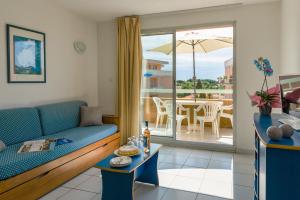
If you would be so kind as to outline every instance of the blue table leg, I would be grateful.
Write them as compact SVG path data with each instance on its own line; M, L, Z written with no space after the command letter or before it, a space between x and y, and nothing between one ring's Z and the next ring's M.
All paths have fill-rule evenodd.
M133 200L134 178L134 172L130 173L119 173L106 171L102 170L104 171L101 171L102 175L102 185L103 183L102 189L103 187L102 196L102 200Z
M135 180L141 182L146 183L153 184L157 186L159 185L159 182L157 170L157 166L158 154L160 152L158 152L155 154L147 161L136 170L135 175Z

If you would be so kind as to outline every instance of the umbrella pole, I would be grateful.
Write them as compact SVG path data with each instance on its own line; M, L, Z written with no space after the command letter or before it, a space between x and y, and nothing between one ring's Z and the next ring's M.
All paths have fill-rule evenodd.
M196 78L195 63L195 43L193 39L192 41L193 56L193 79L194 93L194 100L196 103Z

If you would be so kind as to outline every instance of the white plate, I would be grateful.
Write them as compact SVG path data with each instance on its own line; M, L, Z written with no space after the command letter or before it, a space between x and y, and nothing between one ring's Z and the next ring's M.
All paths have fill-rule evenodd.
M114 152L114 153L116 156L120 156L120 157L124 155L120 155L118 154L118 150L117 148ZM138 153L134 154L135 155L130 155L130 157L136 156L140 154L141 152L139 149Z
M126 156L122 156L120 157L116 157L111 159L110 161L110 165L113 167L124 167L130 165L132 163L132 159L130 157Z

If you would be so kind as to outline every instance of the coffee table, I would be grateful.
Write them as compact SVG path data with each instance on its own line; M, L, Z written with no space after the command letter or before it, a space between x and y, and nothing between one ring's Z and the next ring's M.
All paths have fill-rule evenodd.
M132 157L132 163L128 166L120 168L111 167L109 163L110 159L117 156L113 154L110 155L98 163L97 163L95 167L100 168L102 175L102 200L133 200L134 182L135 181L152 184L158 187L159 183L157 168L157 162L159 151L162 145L158 144L151 143L150 152L146 153L141 149L141 154L136 156Z

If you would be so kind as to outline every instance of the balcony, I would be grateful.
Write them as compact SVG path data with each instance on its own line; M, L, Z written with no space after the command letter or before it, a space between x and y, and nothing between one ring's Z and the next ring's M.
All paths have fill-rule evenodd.
M181 98L176 99L177 104L181 104L186 111L182 114L186 115L189 114L190 122L190 130L188 127L188 120L184 118L178 126L178 118L176 121L176 140L185 141L211 143L233 145L233 126L230 119L220 116L221 110L218 110L218 127L219 135L213 130L212 123L204 123L204 128L200 129L199 120L194 127L194 117L200 116L204 116L204 110L202 109L195 115L194 110L199 107L198 103L204 105L213 102L218 103L224 107L232 106L233 102L232 97L232 90L198 90L197 93L202 94L201 96L206 98L198 98L196 103L194 103L194 99L189 97ZM173 90L167 89L145 89L143 94L150 95L147 97L142 97L143 120L149 121L149 126L152 135L171 137L173 136L172 122L168 121L168 115L163 115L156 126L157 120L158 109L152 97L158 97L163 102L172 100L171 95ZM177 96L179 93L186 94L193 92L185 89L184 89L176 89ZM228 116L233 116L233 109L228 109L221 112ZM179 110L177 109L176 114L179 115Z

